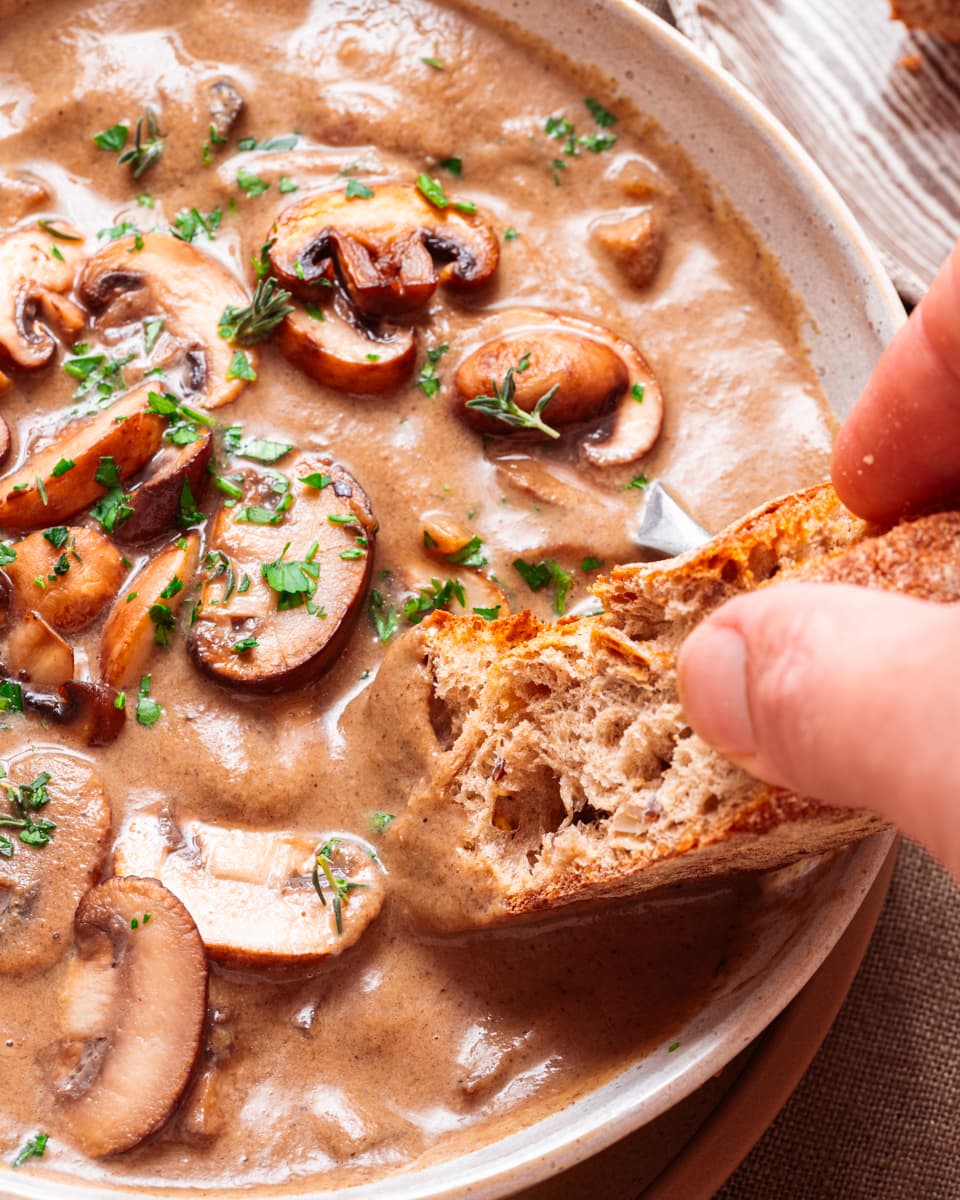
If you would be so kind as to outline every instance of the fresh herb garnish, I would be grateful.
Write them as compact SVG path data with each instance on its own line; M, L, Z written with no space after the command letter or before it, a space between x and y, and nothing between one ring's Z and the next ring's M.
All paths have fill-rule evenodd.
M11 680L1 680L0 685L0 712L6 713L10 712L23 713L23 704L22 687L18 682Z
M416 181L416 187L428 202L440 209L444 209L452 205L456 210L469 215L476 212L476 206L473 202L452 200L448 198L441 182L425 173L420 173Z
M195 206L177 214L169 231L179 239L186 242L193 242L200 232L204 232L208 240L213 240L224 216L222 208L218 207L205 214L201 213Z
M270 186L269 182L244 167L240 167L237 173L236 180L238 186L250 199L266 193Z
M601 104L591 97L585 97L584 103L597 125L607 128L618 122L618 118L607 110Z
M75 460L69 459L61 458L52 469L51 474L53 477L58 478L65 474L76 466Z
M367 199L372 198L375 194L373 189L352 177L347 180L345 194L347 199Z
M490 621L497 619L499 615L502 606L498 605L493 607L474 607L472 610L473 613L480 616L485 620Z
M542 413L558 389L558 385L553 385L539 398L531 411L522 410L514 401L516 387L514 377L514 368L510 367L507 371L502 382L498 384L492 380L494 396L481 395L466 402L466 407L473 409L513 427L534 429L553 439L560 438L560 432L542 421Z
M239 348L234 354L226 375L226 380L239 379L252 382L257 380L257 374L246 353Z
M418 594L407 599L402 606L403 615L410 624L418 624L431 612L445 607L456 599L462 609L466 607L464 588L460 582L449 578L443 583L434 577L429 585L420 588Z
M161 705L154 700L150 699L151 675L145 675L141 677L138 693L136 711L136 719L138 724L148 727L154 725L159 719L164 711Z
M48 1133L38 1133L30 1137L17 1154L12 1163L13 1167L18 1168L34 1157L43 1157L49 1137Z
M168 605L161 602L155 602L148 610L149 617L154 625L154 641L156 645L166 648L169 644L171 632L175 625L175 618Z
M179 528L187 528L201 523L206 520L206 514L198 508L188 480L184 479L180 494L176 522Z
M552 559L544 560L537 563L530 563L521 558L516 558L512 565L534 593L549 585L553 586L553 608L557 615L562 615L565 610L566 598L573 581L573 575L565 571Z
M56 828L56 824L35 814L51 800L46 787L52 777L48 772L42 772L29 784L18 785L7 779L3 769L0 785L5 792L14 815L0 815L0 826L18 828L21 843L38 848L49 844ZM5 857L12 857L13 848L11 843L11 851ZM14 711L22 711L22 702L20 708Z
M635 489L644 490L649 486L649 481L645 473L641 473L636 476L626 485L625 490Z
M223 311L218 323L219 336L243 346L250 346L267 338L294 308L290 303L291 293L279 287L276 279L270 276L260 280L256 286L250 305L244 308L228 305Z
M439 390L441 382L437 372L436 365L450 347L445 343L438 346L430 348L426 351L427 361L421 368L419 376L416 382L426 396L431 397L435 396Z
M281 176L278 182L278 189L281 194L290 194L298 190L298 186L289 176Z
M0 567L4 566L16 561L17 555L16 550L11 546L5 543L0 543Z
M234 643L231 648L234 653L239 654L244 654L255 648L259 645L258 639L253 636L249 636Z
M117 161L119 165L129 165L134 179L138 179L158 161L164 150L164 138L160 133L156 117L152 109L148 108L137 122L133 147L121 154Z
M519 232L512 226L508 226L504 232L504 240L508 241L516 239L520 236Z
M426 65L436 70L445 70L445 64L433 56L420 56L420 61Z
M378 641L385 644L397 632L398 624L398 618L394 606L388 604L381 592L376 589L372 589L369 596L368 611L369 617L375 629Z
M631 397L639 403L643 402L645 394L645 386L637 381L631 388Z
M268 464L275 463L295 449L294 444L269 439L253 438L240 442L231 449L235 455Z
M304 477L300 477L300 481L310 487L320 490L330 485L333 480L331 475L327 475L320 472L313 472Z
M319 565L311 558L303 560L283 561L291 543L287 543L276 560L261 565L261 574L271 588L278 593L277 607L278 611L288 610L306 603L315 594L319 572Z
M487 565L488 560L483 551L483 543L479 536L475 535L460 549L446 555L446 562L456 565L479 568Z
M342 905L347 902L352 891L367 888L366 884L349 880L332 864L332 855L341 843L341 839L332 838L317 850L312 875L313 885L322 903L327 905L320 879L321 870L333 894L332 904L338 936L342 936L343 926Z
M372 832L376 834L382 834L387 830L396 818L394 814L387 813L382 811L374 811L370 817L370 827Z
M44 531L42 536L56 549L61 549L67 541L69 536L69 529L64 526L50 527Z
M463 171L463 161L461 157L457 156L452 156L438 161L437 166L447 171L456 178L461 178Z
M587 573L600 567L604 564L601 559L593 556L588 556L583 559L580 565L580 572Z
M120 475L115 460L112 456L102 456L95 474L95 481L106 489L105 493L90 510L90 516L101 524L105 531L109 533L114 531L117 525L129 517L134 510L128 505L129 496L123 491Z
M97 147L103 150L116 153L122 150L126 143L129 133L129 127L123 123L118 123L92 136Z

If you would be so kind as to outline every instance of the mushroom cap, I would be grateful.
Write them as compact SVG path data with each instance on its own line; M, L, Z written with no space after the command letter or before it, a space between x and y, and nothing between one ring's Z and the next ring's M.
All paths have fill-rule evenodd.
M103 496L106 490L95 478L102 457L113 457L122 482L138 472L158 449L167 424L165 418L149 410L148 399L152 387L142 383L108 408L92 417L73 421L54 442L30 456L21 467L0 480L0 526L15 529L40 529L66 521ZM61 459L74 460L74 467L59 476L53 472Z
M394 390L405 382L413 368L416 356L416 343L413 330L407 326L383 323L375 331L347 311L347 306L336 302L324 311L323 321L318 321L304 310L296 309L285 317L279 331L279 343L282 354L318 382L337 391L356 393L381 393Z
M355 943L381 910L385 892L385 875L366 843L345 836L331 858L338 871L364 886L350 892L342 907L342 935L338 933L329 894L324 906L311 881L317 848L334 835L286 830L237 829L204 822L186 813L176 821L155 812L137 814L128 823L115 845L114 869L119 872L143 872L159 879L189 907L211 958L226 965L246 969L263 969L288 977L309 972Z
M232 508L222 507L209 533L205 563L208 569L198 613L189 635L188 648L198 666L221 683L254 691L270 692L290 689L315 680L336 661L358 616L371 574L376 523L367 497L356 480L343 467L303 453L284 468L290 487L282 499L275 489L276 469L249 467L242 472L243 497ZM264 577L265 566L282 561L288 564L308 562L316 569L316 590L308 601L281 608L283 597ZM255 523L245 519L253 507L263 514L266 504L274 505L280 523ZM251 637L259 644L240 653L233 647ZM323 487L310 486L302 481L310 475L328 480Z
M57 342L47 326L37 318L41 315L54 325L63 325L75 332L83 323L82 313L64 295L72 288L77 267L84 254L82 234L66 225L58 223L57 228L65 235L58 239L40 227L16 230L0 238L0 359L24 368L36 368L48 362L56 350ZM61 257L51 255L51 246L55 246Z
M150 657L157 648L156 638L158 630L165 629L154 622L150 611L158 604L164 605L174 620L188 592L197 568L200 545L199 534L193 532L180 539L147 562L130 581L129 586L117 599L105 623L101 643L101 674L106 683L116 687L125 687L134 684L144 673ZM182 586L170 596L162 595L177 578Z
M372 315L394 315L416 311L428 301L440 283L460 289L478 289L492 279L499 261L499 240L482 215L458 211L455 200L442 210L429 202L413 183L388 182L376 185L372 197L348 197L343 189L309 194L284 210L277 220L269 253L273 272L284 286L302 297L313 298L318 281L339 277L352 301L361 312Z
M517 389L532 403L556 382L559 390L543 411L543 419L550 425L554 413L572 413L576 419L585 419L590 404L596 405L592 415L599 420L613 399L615 406L609 427L588 435L581 441L581 454L593 466L604 467L634 462L650 450L660 434L664 410L663 392L652 369L636 346L606 327L576 316L531 308L514 308L496 311L474 328L472 347L457 371L453 400L456 412L473 425L486 418L463 405L476 385L487 387L490 367L479 369L482 363L517 365L511 354L521 347L530 348L530 369L513 373ZM511 426L493 419L497 427L482 425L487 432L509 433ZM578 344L586 359L575 363ZM616 356L622 368L615 366L611 356ZM514 398L523 407L519 395Z
M98 530L83 526L69 526L64 544L56 546L40 531L29 534L14 545L16 559L3 568L13 585L16 608L20 610L35 610L55 629L63 633L76 633L90 625L117 593L127 572L123 557L109 539ZM61 575L53 569L64 555L69 568ZM44 587L37 587L36 578L43 580Z
M106 858L111 828L110 804L98 773L87 761L58 747L44 747L16 752L6 763L9 781L19 785L30 784L46 771L51 777L46 786L50 801L36 812L57 826L45 847L22 844L15 829L7 827L1 831L15 844L11 857L0 857L0 973L9 974L48 967L59 959L69 945L72 922L78 901L100 875ZM5 797L0 802L3 811L10 811Z
M207 965L203 945L192 918L181 902L156 879L113 877L88 891L77 907L75 921L76 958L69 973L64 997L63 1038L55 1049L50 1068L63 1071L56 1083L59 1114L82 1152L96 1158L127 1151L157 1130L170 1116L186 1086L199 1051L206 1009Z
M166 331L182 339L195 376L192 393L197 402L212 410L235 399L245 385L245 379L227 379L234 351L229 342L218 335L218 322L226 306L246 307L252 298L238 279L193 245L163 233L141 233L142 249L137 250L134 237L122 237L110 242L88 260L80 274L77 286L83 301L97 314L99 328L163 313ZM256 350L247 350L247 358L255 368Z
M43 687L58 687L74 677L75 662L72 648L34 609L22 613L7 635L4 660L8 668L21 678Z

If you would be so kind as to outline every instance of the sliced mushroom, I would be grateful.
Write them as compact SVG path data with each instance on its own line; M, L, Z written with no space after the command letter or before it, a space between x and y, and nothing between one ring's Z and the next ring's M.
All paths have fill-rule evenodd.
M118 528L117 534L125 544L137 545L152 541L175 528L186 483L195 502L201 499L209 477L207 469L213 450L213 437L210 429L202 429L198 441L182 446L164 444L146 470L144 480L131 491L128 503L132 511Z
M72 288L77 267L84 253L82 236L68 225L51 223L61 237L40 228L20 229L0 238L0 277L3 299L0 309L0 358L23 368L37 368L48 362L56 350L57 343L49 324L71 334L83 327L84 315L65 295Z
M348 197L344 190L314 193L281 212L269 252L272 269L284 286L300 295L312 298L316 290L310 286L338 275L354 304L362 313L393 315L411 312L424 306L440 283L460 289L475 289L491 281L499 262L499 244L496 235L481 216L460 211L454 199L444 209L432 205L413 184L395 182L376 185L371 197Z
M39 529L64 522L103 496L107 489L95 479L103 458L113 457L121 480L127 480L144 466L160 446L167 420L148 409L149 385L140 385L97 416L72 423L53 443L29 457L19 469L0 480L0 526L16 529ZM63 461L72 461L75 466L58 475L56 468Z
M91 746L101 746L109 744L117 738L125 725L126 708L118 705L119 698L117 691L105 684L74 680L68 680L53 693L45 693L23 686L22 698L25 711L37 712L44 720L69 725L76 738Z
M104 627L101 645L101 676L108 684L120 688L134 684L143 674L155 647L168 644L176 617L193 580L198 563L200 543L199 535L194 532L181 539L146 564L129 582L124 594L118 597Z
M227 1125L227 1116L223 1102L224 1078L222 1067L234 1049L235 1037L228 1013L221 1009L212 1009L208 1015L201 1055L202 1069L197 1072L184 1097L177 1114L177 1134L190 1143L205 1143L217 1138Z
M663 255L665 240L663 223L657 211L651 208L626 219L613 222L605 222L595 225L592 231L593 240L607 255L630 285L640 290L650 285L658 272Z
M72 648L58 635L36 611L28 611L22 615L7 637L5 659L7 667L23 679L40 686L58 687L74 677L74 656Z
M37 176L28 171L13 171L0 174L0 225L7 226L15 224L37 210L52 205L53 195L47 184Z
M339 391L359 393L381 393L395 389L405 382L414 366L416 355L415 337L412 328L385 322L375 328L361 319L339 297L323 312L320 320L300 308L288 314L279 329L279 345L285 356L319 383Z
M556 389L541 410L541 420L553 427L602 418L611 403L616 403L610 430L586 435L581 444L583 456L594 466L622 465L640 459L658 438L663 418L663 396L656 377L637 348L603 326L576 317L533 309L512 309L499 312L481 326L485 340L462 361L455 375L452 401L455 412L467 422L490 433L509 434L518 427L466 405L482 396L493 396L495 387L502 391L508 370L512 370L513 401L520 410L532 413L537 401Z
M59 1114L80 1150L91 1157L104 1157L128 1150L159 1129L171 1115L187 1084L200 1047L206 1008L207 965L202 942L191 916L177 898L155 879L117 876L91 889L78 904L74 926L77 957L67 978L64 1000L63 1035L49 1064L57 1095Z
M0 414L0 465L4 462L9 454L11 446L11 436L9 427L4 417ZM0 391L4 390L4 380L10 381L0 371Z
M59 748L44 747L16 753L7 761L4 788L35 784L45 772L50 777L45 786L49 802L27 812L34 817L53 823L49 844L35 846L21 842L17 827L0 827L0 832L14 846L9 856L0 855L0 973L12 974L51 966L69 945L74 912L81 897L99 878L105 862L111 830L111 808L98 773L86 760ZM10 817L16 813L5 795L0 798L0 810Z
M227 78L221 78L213 81L207 88L207 105L211 123L218 137L226 138L238 120L245 106L245 100L233 82Z
M154 813L134 816L116 843L114 865L116 872L137 872L157 878L184 902L196 921L210 958L232 967L268 969L288 975L309 970L354 944L381 910L385 892L385 874L368 843L346 835L232 828L203 822L187 814L175 823ZM317 881L325 898L321 900L312 879L319 849L326 847L326 865L332 878L355 884L340 897L340 933L327 873L318 868Z
M243 495L233 508L222 508L210 532L201 604L187 644L198 666L221 683L267 693L295 687L317 679L337 658L360 611L372 569L373 546L376 524L367 497L355 479L343 468L313 456L301 455L287 468L288 475L264 468L247 468L242 476Z
M138 250L133 236L115 239L88 260L79 277L78 290L85 303L97 314L100 329L125 324L162 311L166 330L182 339L189 370L186 385L195 402L212 409L234 400L245 385L245 379L227 379L235 350L218 333L218 323L226 305L243 308L250 304L250 296L238 280L221 266L191 244L161 233L138 234L143 246ZM256 364L256 350L245 351L251 366Z
M122 555L105 535L94 529L80 526L65 527L65 534L54 530L47 531L53 538L39 531L31 534L15 544L16 559L4 568L13 586L16 605L20 610L34 610L55 629L63 633L76 633L90 625L117 593L127 571Z

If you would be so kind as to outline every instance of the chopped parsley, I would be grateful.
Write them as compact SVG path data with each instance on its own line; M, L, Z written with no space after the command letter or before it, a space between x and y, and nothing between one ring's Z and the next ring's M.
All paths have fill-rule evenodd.
M147 727L154 725L162 715L164 710L156 701L150 698L151 678L150 674L141 677L138 693L136 709L136 719L138 724Z
M43 1157L50 1136L46 1133L38 1133L30 1137L17 1154L12 1163L13 1167L18 1168L30 1159Z
M98 148L109 152L118 153L124 148L129 134L129 127L123 123L118 123L106 129L101 131L93 136L93 141Z
M222 208L218 207L205 214L201 213L195 206L177 214L169 231L179 239L186 242L193 242L202 231L209 240L213 240L224 216Z
M602 559L592 556L588 556L583 559L580 565L581 572L586 573L597 569L603 565Z
M457 156L452 156L438 161L437 166L445 170L455 177L460 178L463 172L463 161L461 157Z
M231 648L234 653L239 654L244 654L255 648L259 645L258 639L253 636L249 636L234 643Z
M47 786L52 777L49 772L42 772L29 784L18 785L7 779L4 768L0 782L14 815L0 815L0 826L19 829L19 839L23 844L38 848L48 845L56 828L56 824L35 814L50 802ZM13 857L13 843L6 839L10 845L10 850L4 857ZM17 711L22 711L22 705Z
M448 198L441 182L425 173L420 173L416 181L416 187L428 202L438 209L444 209L452 205L458 211L470 215L477 211L477 207L473 202L452 200Z
M238 379L249 381L256 381L257 374L246 353L239 348L233 356L226 376L227 380Z
M319 564L314 561L312 553L306 560L283 561L291 543L287 543L276 560L261 565L261 574L271 588L278 593L277 607L278 611L288 610L307 603L315 593L319 574Z
M100 524L108 534L113 532L119 524L130 516L134 509L128 504L129 496L123 491L120 475L115 460L112 456L102 456L95 474L95 481L106 489L105 493L90 510L90 516Z
M645 473L641 472L630 481L626 486L625 490L635 489L644 490L649 486L649 481Z
M44 531L42 536L56 549L61 549L67 541L69 536L69 529L64 526L50 527Z
M304 477L300 477L300 482L312 488L320 490L330 485L333 480L331 475L327 475L320 472L313 472Z
M441 385L440 377L437 372L436 365L449 348L449 344L444 343L436 347L428 348L426 353L427 361L421 368L420 373L416 382L426 396L431 398L437 394Z
M367 199L372 198L375 194L373 189L352 177L347 180L345 194L347 199Z
M61 458L52 469L51 474L53 477L58 478L65 474L76 466L75 460L69 459Z
M278 189L281 194L290 194L298 190L298 185L292 179L287 176L281 176L278 182Z
M643 402L645 394L645 386L639 382L635 382L630 389L632 398L639 403Z
M512 565L522 577L531 591L536 592L551 584L553 590L553 610L558 615L562 615L565 610L567 596L573 581L573 575L565 571L552 559L542 560L537 563L530 563L521 558L516 558Z
M4 566L16 561L17 557L16 550L11 546L5 543L0 543L0 567Z
M394 814L387 813L382 811L374 811L370 817L370 827L372 832L376 834L382 834L387 830L396 818Z
M239 188L250 198L259 196L269 190L270 184L258 175L241 166L237 173L236 182Z
M518 238L521 234L512 226L508 226L504 232L504 240L509 241Z
M479 536L475 535L460 549L446 555L446 561L452 564L478 568L487 565L488 560L483 551L483 543Z
M473 613L480 616L485 620L490 621L497 619L501 609L501 604L494 607L474 607L472 610Z
M175 617L167 604L159 601L150 606L148 611L149 617L154 625L154 644L165 648L169 646L171 632L175 625Z
M270 439L253 438L242 441L231 447L231 451L238 456L269 464L275 463L295 449L293 444Z
M180 494L176 522L180 528L187 528L201 523L206 520L206 515L202 510L198 509L188 480L184 479Z
M420 61L426 65L436 70L445 70L445 64L433 56L420 56Z
M379 643L386 643L398 630L398 619L396 611L393 605L389 605L380 591L372 589L370 593L368 607L368 614L376 632Z
M11 680L1 680L0 685L0 713L23 713L23 706L22 686L18 682Z
M419 624L430 612L447 607L455 598L462 609L466 607L465 595L463 586L459 581L449 578L443 583L434 577L429 585L421 587L416 595L408 598L402 606L403 615L410 624Z
M590 97L585 97L584 103L597 125L603 128L607 128L617 123L619 119L611 113L598 102L594 99Z
M154 317L145 319L143 324L144 338L144 353L148 357L153 351L165 325L165 319L162 317Z

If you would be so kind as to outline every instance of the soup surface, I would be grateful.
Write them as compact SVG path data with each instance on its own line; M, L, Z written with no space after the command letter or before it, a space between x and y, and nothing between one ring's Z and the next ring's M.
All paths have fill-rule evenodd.
M0 31L5 79L0 83L0 218L3 236L32 229L54 262L80 263L112 246L133 265L138 254L189 255L176 289L143 308L99 304L77 284L62 294L79 306L71 315L39 310L59 341L49 361L29 368L4 359L2 411L13 437L4 472L26 471L21 493L35 495L34 467L52 446L52 481L63 455L64 432L86 427L138 386L170 400L163 446L191 446L213 428L210 464L185 503L179 476L175 527L142 540L125 537L125 498L150 474L110 479L65 520L3 525L6 543L24 564L28 530L66 556L66 569L15 580L3 646L6 709L0 758L50 772L47 846L23 843L11 825L9 855L0 856L0 1147L7 1162L42 1130L48 1148L21 1168L160 1186L321 1181L326 1187L377 1177L428 1154L451 1153L556 1109L646 1054L669 1045L749 939L758 894L749 885L588 912L523 927L437 939L417 930L371 857L386 902L368 926L362 891L339 896L339 935L331 885L297 865L290 888L329 952L317 961L276 962L291 936L276 908L240 908L239 950L212 963L202 1054L178 1106L140 1146L96 1161L75 1134L50 1051L68 1034L77 952L69 922L41 964L9 965L15 876L29 856L69 855L84 818L70 816L61 790L63 750L94 766L113 811L102 874L114 873L139 829L175 830L187 868L220 855L221 875L249 898L271 875L283 834L287 845L344 843L376 852L385 813L372 752L392 731L356 718L387 646L436 603L489 615L530 607L547 618L593 605L587 588L603 567L638 557L632 536L648 479L659 479L708 529L825 474L832 424L800 342L799 315L783 281L753 238L686 167L678 154L601 81L450 6L410 0L50 3L17 6ZM414 329L415 361L406 378L374 394L317 381L284 354L274 337L198 345L183 315L202 310L212 326L273 269L268 244L275 219L316 191L369 205L419 177L499 247L499 265L482 288L437 287L416 310L397 317L401 337ZM665 395L664 429L650 452L622 464L594 466L583 453L592 431L602 437L610 411L556 439L532 440L494 417L494 433L479 433L455 399L456 369L482 341L490 313L536 309L578 317L626 339L644 354ZM48 695L33 644L15 632L79 569L76 540L55 546L59 526L102 534L121 549L107 604L80 630L61 627L72 675L82 682L113 672L109 702L123 729L105 745L89 745L82 724L27 704L17 713L16 687ZM297 630L280 647L294 666L335 566L353 600L322 676L268 681L270 693L244 691L222 673L266 657L269 630L254 637L242 611L216 674L197 649L235 589L272 600L267 625ZM284 560L295 511L335 491L301 481L339 463L366 493L380 532L348 513L322 510L317 538L339 537L319 579L297 543ZM142 668L110 667L118 616L162 552L183 593L154 598ZM319 326L350 312L341 262L297 312ZM301 563L286 591L237 567L231 585L230 536L243 542L254 566ZM232 391L209 425L210 363L227 348ZM391 353L383 324L367 353L354 357L353 385ZM611 229L646 230L639 258L619 252ZM20 512L10 483L3 512ZM441 271L454 252L434 245ZM230 842L230 830L248 831L251 842Z

